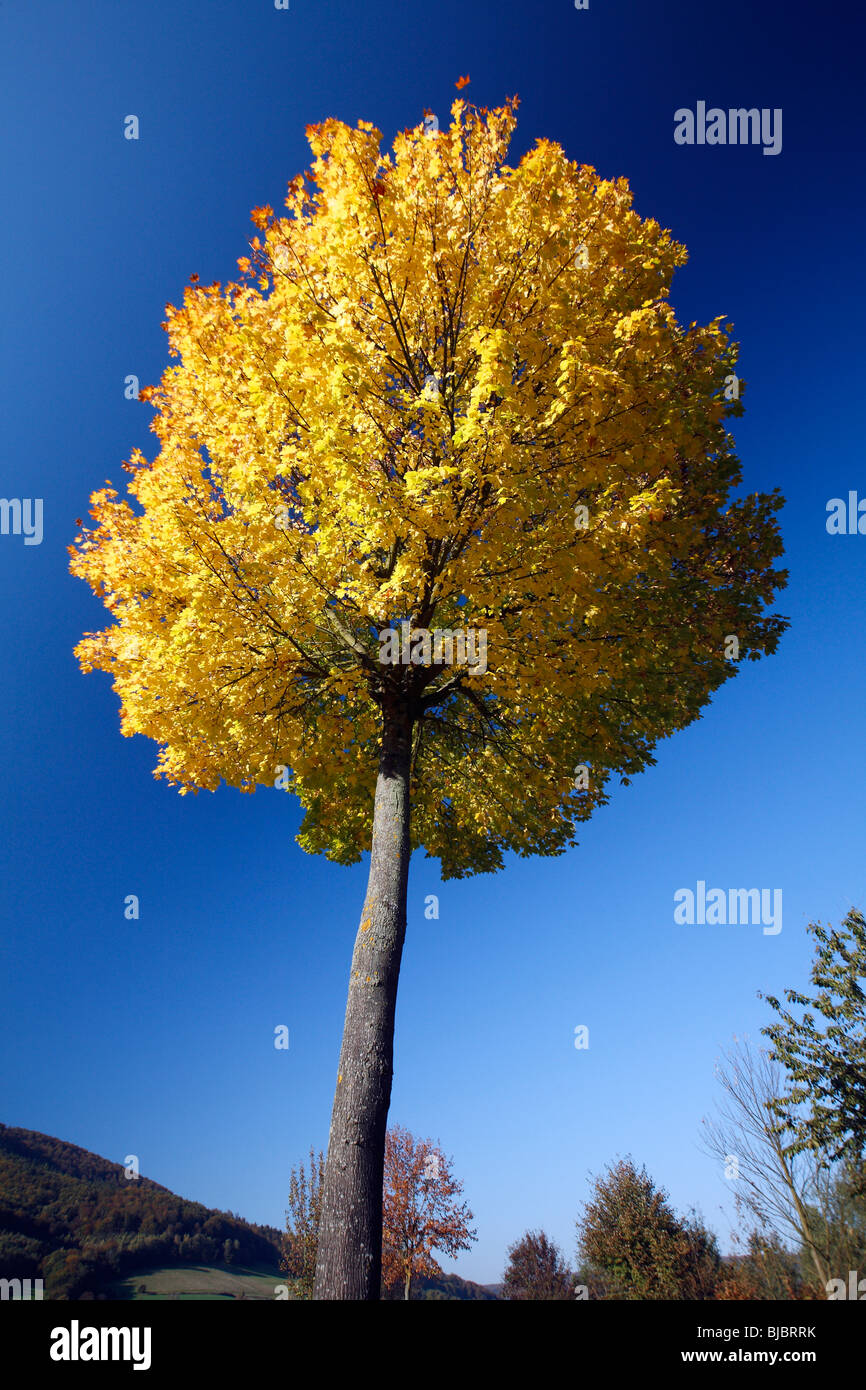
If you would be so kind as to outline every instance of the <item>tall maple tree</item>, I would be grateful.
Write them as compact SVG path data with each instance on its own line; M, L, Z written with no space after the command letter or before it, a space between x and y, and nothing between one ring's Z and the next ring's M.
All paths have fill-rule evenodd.
M190 286L165 321L175 365L141 395L156 407L157 458L130 455L130 505L110 485L92 495L93 526L76 537L71 568L104 599L114 623L77 644L80 666L112 673L124 734L143 733L159 745L157 774L183 791L285 785L305 808L299 844L347 865L371 849L369 882L353 955L325 1177L316 1297L379 1297L382 1176L410 852L422 845L449 878L501 868L504 853L558 855L605 796L612 775L627 781L653 761L654 744L697 717L715 689L736 672L726 640L736 634L741 659L773 651L785 621L764 611L781 583L777 493L733 499L741 475L725 420L742 409L731 386L738 352L720 321L681 328L668 299L671 277L687 254L656 221L638 217L625 179L607 180L542 139L511 168L504 161L516 119L516 97L493 112L455 100L449 129L406 129L386 155L371 123L328 120L307 130L315 162L289 184L285 218L264 206L238 283ZM429 647L430 632L485 633L487 661L457 664ZM381 660L388 629L411 636L397 665Z
M474 1215L462 1200L463 1185L453 1174L451 1161L431 1140L417 1139L404 1127L395 1124L386 1131L383 1197L383 1281L386 1286L401 1285L405 1301L410 1298L412 1282L415 1277L441 1275L442 1271L433 1252L438 1250L451 1256L468 1249L477 1234L468 1226Z

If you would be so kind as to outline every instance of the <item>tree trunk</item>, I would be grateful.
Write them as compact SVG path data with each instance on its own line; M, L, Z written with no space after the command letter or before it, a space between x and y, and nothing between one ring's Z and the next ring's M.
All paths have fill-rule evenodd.
M387 699L383 707L383 733L375 800L371 861L367 892L354 950L324 1180L314 1298L321 1300L379 1300L381 1292L382 1200L385 1138L393 1071L393 1043L397 986L406 927L410 810L409 787L412 722L404 705Z
M808 1247L821 1286L825 1288L830 1276L828 1266L815 1244L806 1208L802 1202L792 1170L780 1138L777 1134L773 1145L784 1182L788 1189L795 1210L799 1232L804 1245ZM825 1221L825 1230L829 1223Z
M791 1190L803 1243L808 1246L811 1256L821 1287L825 1289L830 1277L829 1268L827 1263L815 1244L812 1231L807 1212L792 1182ZM825 1222L825 1231L829 1223Z

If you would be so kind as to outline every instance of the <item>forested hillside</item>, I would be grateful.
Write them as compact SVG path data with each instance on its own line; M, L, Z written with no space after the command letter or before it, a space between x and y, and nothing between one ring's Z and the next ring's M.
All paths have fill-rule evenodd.
M135 1269L198 1262L225 1264L268 1264L278 1268L280 1234L275 1228L251 1225L234 1214L216 1211L178 1196L146 1177L126 1178L124 1168L75 1145L32 1131L0 1125L0 1277L43 1277L46 1298L78 1298Z

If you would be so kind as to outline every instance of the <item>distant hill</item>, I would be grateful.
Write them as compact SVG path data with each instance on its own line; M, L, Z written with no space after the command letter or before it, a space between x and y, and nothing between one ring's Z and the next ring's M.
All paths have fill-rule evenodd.
M276 1228L249 1224L234 1214L216 1211L178 1196L148 1178L126 1179L123 1167L67 1142L32 1131L0 1125L0 1278L43 1278L48 1299L79 1299L83 1293L95 1294L129 1272L185 1264L207 1264L279 1267L281 1234Z
M488 1286L477 1284L452 1273L443 1275L438 1278L422 1278L413 1282L412 1299L456 1301L473 1300L499 1301L498 1285Z

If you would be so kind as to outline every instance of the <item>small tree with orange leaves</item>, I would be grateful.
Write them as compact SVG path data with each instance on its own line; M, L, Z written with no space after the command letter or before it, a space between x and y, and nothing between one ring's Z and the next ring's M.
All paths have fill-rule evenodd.
M391 1289L402 1283L405 1300L410 1298L413 1277L442 1275L442 1270L431 1252L438 1250L451 1256L468 1249L477 1236L468 1226L474 1215L466 1204L459 1201L464 1186L452 1175L450 1159L428 1140L418 1140L406 1129L397 1125L389 1128L386 1135L383 1204L382 1276L385 1287Z

